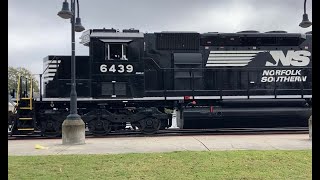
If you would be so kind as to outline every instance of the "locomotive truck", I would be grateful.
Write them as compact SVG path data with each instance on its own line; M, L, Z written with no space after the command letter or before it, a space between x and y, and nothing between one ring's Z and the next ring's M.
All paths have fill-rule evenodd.
M134 129L146 134L156 133L160 129L165 129L171 127L182 129L199 129L234 127L244 128L249 127L306 127L312 108L312 32L304 33L289 33L285 31L272 31L261 33L257 31L243 31L235 33L228 33L210 32L206 33L190 32L165 32L143 33L135 29L114 30L116 29L91 29L84 32L80 38L83 45L89 47L89 56L76 56L76 82L78 113L84 121L89 131L95 135L105 135L113 131L124 130L128 124ZM34 98L32 86L24 77L19 77L14 118L9 122L12 134L28 134L38 132L45 136L59 136L61 132L61 126L63 121L69 113L71 80L70 68L71 56L49 55L43 59L44 73L40 75L40 97ZM172 118L172 112L176 113L176 118Z

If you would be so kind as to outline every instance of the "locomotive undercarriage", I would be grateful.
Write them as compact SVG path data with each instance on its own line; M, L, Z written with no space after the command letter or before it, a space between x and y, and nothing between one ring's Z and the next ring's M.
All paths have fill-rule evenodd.
M78 113L86 124L86 126L91 134L98 136L106 135L111 132L123 131L128 129L133 130L140 131L145 134L154 134L160 129L164 129L171 126L171 114L164 113L164 108L154 107L147 107L123 106L123 104L119 104L116 106L115 104L109 105L101 103L79 103L78 108ZM35 111L36 116L35 120L36 122L35 129L39 130L43 136L52 137L60 136L62 131L62 124L64 120L68 116L69 112L68 113L69 104L65 102L40 102L35 104Z
M289 127L303 127L307 126L307 119L311 116L312 104L311 99L244 99L242 100L205 100L165 101L139 101L135 102L109 101L104 102L100 101L90 101L86 102L82 101L78 102L78 113L86 124L87 129L90 134L97 136L104 136L109 133L138 132L145 134L153 134L158 132L159 130L168 128L191 129L230 128L236 127L241 128L266 128ZM34 126L29 126L35 130L25 131L18 128L26 128L22 123L27 123L27 121L21 121L14 120L8 121L8 126L13 127L12 135L25 134L32 134L38 132L47 137L54 137L61 136L63 122L69 114L69 101L34 101L34 109L28 113L34 117ZM21 112L14 117L21 120L23 114Z
M170 128L187 129L203 129L226 128L268 128L291 127L306 127L308 118L310 117L312 109L312 103L311 99L245 99L241 100L195 100L175 101L157 101L149 102L143 101L128 103L124 103L120 101L108 103L94 101L88 102L78 102L78 113L86 124L87 129L90 134L97 136L104 136L109 133L140 132L144 134L153 134L162 129ZM12 135L27 134L36 134L40 133L44 136L49 137L54 137L61 136L63 122L69 114L69 102L34 101L34 109L27 114L18 113L14 116L10 116L8 123L8 128L10 125ZM24 120L26 116L32 117L34 123Z

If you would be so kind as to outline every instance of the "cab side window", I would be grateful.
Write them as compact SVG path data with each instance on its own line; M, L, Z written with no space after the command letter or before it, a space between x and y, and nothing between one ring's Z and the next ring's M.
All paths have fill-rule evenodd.
M127 44L122 44L114 43L116 44L110 43L106 43L105 46L105 60L128 60L127 57L127 50L128 52Z

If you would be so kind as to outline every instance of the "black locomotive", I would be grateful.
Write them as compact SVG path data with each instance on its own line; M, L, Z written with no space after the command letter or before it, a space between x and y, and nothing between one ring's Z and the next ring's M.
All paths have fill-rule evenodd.
M89 131L96 135L105 135L111 131L124 130L129 123L133 129L137 129L147 134L154 133L161 129L175 127L180 129L230 127L262 127L307 126L307 120L311 114L312 102L312 33L301 34L282 31L273 31L262 33L255 31L244 31L236 33L220 33L174 32L142 33L134 29L128 29L121 32L114 29L92 29L83 33L81 37L81 43L89 48L89 56L76 56L76 86L78 98L78 112L87 125ZM31 133L38 131L47 136L58 136L61 132L61 124L69 113L70 91L70 56L60 56L50 55L43 59L45 72L42 76L41 88L43 92L39 98L34 98L30 92L24 87L19 86L17 100L16 117L12 123L12 134Z

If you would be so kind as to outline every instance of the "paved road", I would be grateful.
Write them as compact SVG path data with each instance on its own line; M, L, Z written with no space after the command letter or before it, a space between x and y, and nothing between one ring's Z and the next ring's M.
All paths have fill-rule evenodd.
M283 150L287 150L312 149L312 142L309 138L308 134L275 134L269 135L263 134L265 135L207 135L185 136L140 137L128 137L106 138L86 138L86 145L78 145L72 146L62 145L62 139L56 139L14 140L8 140L8 155L48 155L71 154L107 154L130 153L160 152L183 151L204 151L227 150L272 150L276 149ZM46 149L34 149L37 144L48 148Z

